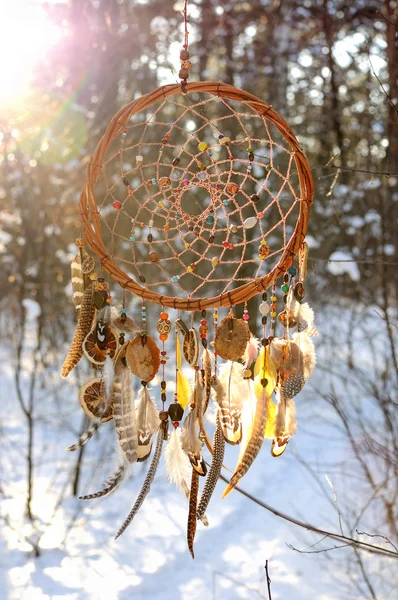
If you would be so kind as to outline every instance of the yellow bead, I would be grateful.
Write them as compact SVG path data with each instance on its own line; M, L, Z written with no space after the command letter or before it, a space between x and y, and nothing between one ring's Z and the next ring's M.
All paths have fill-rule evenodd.
M192 272L193 270L191 266L187 267L187 272Z
M272 312L271 313L271 317L276 317L277 313L274 311Z
M271 301L276 301L277 299L278 298L274 295L271 296Z
M204 151L206 150L208 146L207 143L203 142L200 142L198 146L198 147L200 151Z
M190 245L191 244L187 243L184 245L185 249L189 249L190 247Z
M261 245L264 246L268 245L267 244L267 242L263 240L262 242L261 240Z
M164 206L164 204L161 200L158 204L158 206L163 208Z

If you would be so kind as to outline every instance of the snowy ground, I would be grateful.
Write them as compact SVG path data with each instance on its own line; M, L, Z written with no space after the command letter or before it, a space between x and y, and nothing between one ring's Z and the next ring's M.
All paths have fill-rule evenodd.
M0 599L5 600L126 600L134 599L231 600L246 598L267 598L264 563L269 560L273 600L341 600L334 581L327 570L325 558L297 553L287 547L288 543L300 548L314 542L319 538L279 519L234 491L224 500L220 500L224 484L220 481L207 513L210 523L208 530L199 523L195 546L195 561L188 553L185 538L187 510L185 499L167 483L163 463L150 493L138 516L120 539L114 542L113 537L130 510L145 475L146 465L138 466L132 479L113 496L105 500L83 502L71 497L69 481L76 457L64 451L64 447L75 440L81 417L73 385L60 383L56 373L49 378L53 390L62 385L61 394L55 401L53 392L39 389L37 407L38 428L35 435L36 459L33 511L37 518L34 529L24 518L26 428L15 396L10 349L5 349L0 364L1 395L8 408L1 430L1 460L3 476L1 484ZM336 462L345 448L330 425L332 418L318 402L312 389L300 393L298 401L299 432L282 458L272 460L266 443L255 464L243 480L242 487L276 508L318 526L339 531L334 507L316 493L310 477L294 457L296 451L322 463L326 457L329 464ZM81 493L96 491L112 470L114 441L110 423L102 427L98 436L89 443L84 463ZM37 538L41 532L41 556L35 559L25 537ZM224 462L231 468L235 465L237 450L229 448ZM328 383L319 374L313 378L315 386Z

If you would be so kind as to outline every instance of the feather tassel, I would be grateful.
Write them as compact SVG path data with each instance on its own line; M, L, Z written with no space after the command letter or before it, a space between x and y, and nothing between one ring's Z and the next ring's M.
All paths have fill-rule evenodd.
M237 444L240 442L242 433L241 420L242 402L246 392L245 381L242 377L241 373L242 367L237 363L229 361L223 365L220 371L220 379L212 377L212 385L215 391L215 399L221 411L221 422L224 436L227 442L231 444Z
M199 436L198 423L196 409L196 405L188 414L183 425L181 441L183 450L187 455L193 468L198 472L198 474L203 476L207 473L207 469L201 453L202 445ZM194 390L193 394L195 394Z
M136 419L138 438L137 461L140 462L145 461L151 453L152 445L152 436L159 427L160 422L158 410L155 401L151 397L147 386L143 386L139 392L138 403L136 409Z
M94 291L94 285L92 282L85 290L83 295L79 317L77 325L70 348L63 364L61 371L61 377L65 379L76 366L83 355L83 350L82 345L86 336L91 330L95 315L96 309L93 301Z
M188 500L189 497L190 489L189 485L190 469L190 463L186 453L183 450L181 440L181 433L180 428L175 428L172 432L169 439L165 452L166 470L169 481L178 487L183 493Z
M122 483L129 475L131 471L131 465L122 457L121 461L117 469L104 483L101 490L95 493L82 496L79 497L80 500L88 500L95 499L109 495L119 488Z
M71 273L72 295L76 310L77 319L79 319L80 312L82 300L87 280L87 276L84 275L82 271L82 263L88 259L89 255L84 248L80 248L79 252L77 254L74 258L71 264Z
M253 363L255 362L259 354L260 348L260 344L259 339L254 336L252 334L246 347L245 353L243 357L244 364L244 368L246 369L250 368Z
M204 347L202 355L203 380L203 388L204 392L203 403L203 415L207 410L210 398L211 388L210 381L211 383L212 361L212 356L208 349Z
M138 439L134 398L131 382L131 372L125 361L125 348L121 348L123 350L119 353L115 368L115 378L113 386L114 410L113 417L116 431L119 441L120 447L128 463L132 463L137 460L138 444Z
M229 483L222 496L224 499L232 489L234 489L241 479L250 468L261 449L263 443L267 417L267 395L266 390L264 387L261 396L257 398L256 409L254 420L252 433L241 459L238 463L234 473Z
M189 509L187 527L187 537L188 547L192 557L194 560L194 552L193 545L196 532L197 514L197 506L199 486L199 474L194 467L192 470L191 484L189 504Z
M130 524L133 520L144 501L150 490L151 485L154 479L160 460L165 434L162 426L160 426L158 430L158 436L154 454L146 477L139 495L132 509L115 537L115 539L119 538Z
M220 411L218 409L216 420L216 427L213 440L214 451L210 469L206 479L205 485L203 489L197 510L197 518L201 520L209 504L211 498L214 491L220 474L224 456L225 448L225 439L222 431Z

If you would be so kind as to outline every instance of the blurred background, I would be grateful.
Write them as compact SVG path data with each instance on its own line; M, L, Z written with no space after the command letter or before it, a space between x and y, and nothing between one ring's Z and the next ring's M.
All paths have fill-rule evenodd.
M1 527L0 596L5 599L122 600L133 598L229 599L267 597L264 562L269 559L273 599L393 599L398 581L395 560L344 547L294 527L235 493L221 503L221 486L209 511L210 529L198 531L197 556L193 564L185 546L185 502L161 476L136 522L116 544L112 538L139 491L146 467L138 467L132 479L114 498L88 506L77 500L79 494L95 490L113 469L114 439L106 426L76 457L63 451L87 426L78 405L78 390L88 373L82 366L67 384L58 375L76 321L70 294L70 264L81 229L77 204L87 164L110 119L124 104L163 84L176 82L183 35L182 3L162 0L68 0L0 2L0 384L3 412L0 424L0 523ZM398 354L397 339L398 195L398 3L394 0L378 2L311 0L190 0L189 5L191 80L220 80L253 93L275 107L294 129L313 169L316 189L307 241L310 247L307 297L316 311L318 364L315 375L297 399L299 430L282 459L272 460L265 448L242 486L270 504L309 523L394 550L398 540Z

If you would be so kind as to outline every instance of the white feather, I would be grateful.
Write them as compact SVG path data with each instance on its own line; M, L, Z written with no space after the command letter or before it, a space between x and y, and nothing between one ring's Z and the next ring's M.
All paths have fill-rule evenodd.
M184 452L182 447L180 427L173 430L170 436L165 452L166 470L169 481L178 487L188 499L190 492L190 481L192 469L188 456Z
M147 386L142 386L138 395L138 401L136 405L136 416L138 435L138 445L145 445L159 427L160 425L159 412L155 400L151 397Z
M244 364L244 368L247 369L255 362L258 356L261 346L260 341L255 336L251 336L247 344L244 356L243 357Z
M186 418L182 429L182 433L181 440L183 450L186 454L191 453L194 455L200 455L201 453L202 445L199 436L199 429L195 409L192 409L188 414Z
M302 367L305 380L308 380L312 373L316 363L316 356L314 344L307 333L307 330L301 332L297 332L293 335L292 340L300 348L302 357Z

